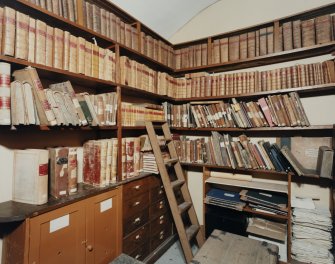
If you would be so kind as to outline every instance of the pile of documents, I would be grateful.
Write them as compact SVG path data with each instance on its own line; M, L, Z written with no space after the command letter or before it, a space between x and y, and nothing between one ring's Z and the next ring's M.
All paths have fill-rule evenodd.
M272 193L268 192L252 190L243 190L240 192L241 198L241 200L249 202L248 203L249 207L256 211L268 213L270 214L287 215L287 196Z
M240 200L240 196L238 192L234 192L228 191L222 189L212 188L207 194L205 199L205 203L219 206L236 210L241 211L242 211L245 205L245 203Z
M301 262L321 264L334 264L334 259L333 254L329 251L333 248L332 239L332 222L331 215L328 209L309 209L296 207L293 211L292 220L292 258Z

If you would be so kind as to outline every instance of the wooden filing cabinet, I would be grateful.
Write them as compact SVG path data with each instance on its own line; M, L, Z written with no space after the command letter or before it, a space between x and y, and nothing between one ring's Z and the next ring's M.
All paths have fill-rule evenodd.
M28 263L32 264L75 263L81 264L84 263L101 264L108 263L121 253L121 231L122 227L121 218L121 206L122 194L121 187L60 208L38 216L29 219L29 238Z
M137 259L142 260L146 258L152 252L167 239L172 236L172 221L170 215L169 207L161 181L158 176L148 176L148 177L130 182L124 185L123 192L123 252Z

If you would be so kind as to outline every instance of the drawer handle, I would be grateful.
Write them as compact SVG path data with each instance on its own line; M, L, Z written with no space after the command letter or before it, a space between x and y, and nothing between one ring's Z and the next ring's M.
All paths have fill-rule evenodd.
M159 195L163 194L163 190L160 190L159 193Z
M139 201L138 201L134 203L133 206L134 207L138 206L140 203Z
M160 216L159 220L160 218L160 220L164 219L164 215L161 215L163 216Z
M141 218L140 217L136 218L133 222L135 224L139 224L141 222Z
M137 185L133 188L136 190L139 190L141 187L141 185Z
M135 239L137 240L140 239L140 235L136 235Z
M163 234L161 235L160 236L160 240L164 239L164 234Z
M160 209L164 208L164 204L163 201L161 201L159 206L159 210Z
M93 252L93 246L92 245L88 245L87 248L87 250L91 252L92 250Z
M135 259L139 259L141 256L142 255L138 254L135 256Z
M164 235L164 231L161 231L160 234L161 236Z

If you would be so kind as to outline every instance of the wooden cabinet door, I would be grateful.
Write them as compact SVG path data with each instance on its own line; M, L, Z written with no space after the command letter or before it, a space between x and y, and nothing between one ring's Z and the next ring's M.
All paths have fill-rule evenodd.
M122 217L121 206L121 194L122 196L121 188L113 190L93 197L86 200L86 230L87 234L86 253L86 257L87 263L101 264L108 263L121 253L121 248L122 239L121 235L122 227L121 221Z
M29 260L29 264L52 264L67 263L80 264L85 263L85 211L83 202L78 202L35 217L30 219L30 235Z

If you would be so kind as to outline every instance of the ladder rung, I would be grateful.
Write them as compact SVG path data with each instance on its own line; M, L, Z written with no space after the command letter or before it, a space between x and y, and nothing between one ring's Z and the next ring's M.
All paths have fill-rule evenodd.
M196 225L193 225L189 226L186 230L186 234L189 241L193 238L194 238L196 234L197 234L200 229L200 227Z
M177 158L172 158L174 159L169 159L164 161L165 165L171 166L171 165L176 163L180 160Z
M192 203L190 202L184 202L178 205L178 206L180 214L184 213L185 211L189 209L192 205Z
M179 187L185 183L185 181L183 180L176 180L172 182L171 181L171 185L173 189L175 189Z

